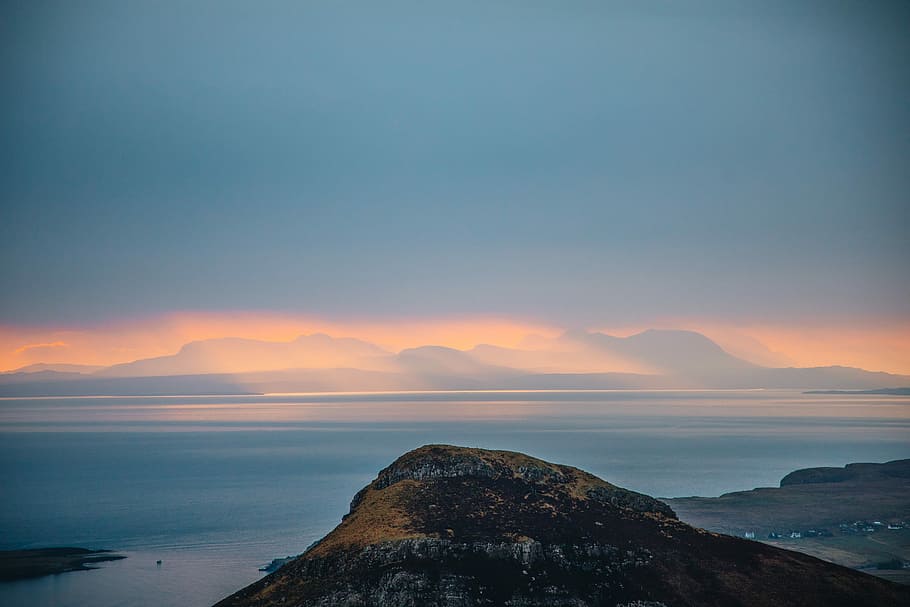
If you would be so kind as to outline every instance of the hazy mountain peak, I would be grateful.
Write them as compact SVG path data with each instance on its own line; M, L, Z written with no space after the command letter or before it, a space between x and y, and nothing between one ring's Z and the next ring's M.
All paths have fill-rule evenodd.
M3 373L32 373L48 371L63 373L91 373L105 367L98 365L70 364L68 363L46 363L43 362L26 365Z
M270 341L233 337L214 338L190 342L181 347L175 355L145 359L113 366L101 371L99 375L114 376L153 376L251 372L277 370L293 368L309 368L318 369L344 367L371 369L376 366L375 359L392 356L388 352L371 343L351 338L335 338L325 334L318 333L310 335L301 335L291 341Z
M452 347L435 345L426 345L403 349L398 355L404 357L411 356L417 356L421 355L425 356L450 357L463 357L467 356L466 352Z
M695 331L683 329L666 329L650 328L629 336L624 339L629 340L647 340L660 341L660 343L667 343L672 340L678 343L682 343L708 345L721 349L714 341L701 333Z
M257 345L263 343L271 343L260 340L228 336L224 337L210 338L190 341L180 347L177 354L195 352L213 348L228 346Z
M664 329L648 329L627 337L617 337L605 333L574 330L566 332L556 340L563 346L572 345L588 348L631 367L635 367L637 372L656 373L678 376L689 376L698 381L713 374L752 367L751 363L730 355L712 340L700 333L688 330Z
M473 377L484 376L507 370L495 365L491 365L480 361L470 353L452 348L434 345L405 349L398 354L397 359L403 371L409 373L436 375L445 374Z
M288 342L229 337L199 340L184 344L175 354L115 365L90 374L96 378L162 378L153 392L174 391L165 378L177 376L221 376L222 391L282 391L405 389L532 389L739 388L854 389L883 388L908 385L910 378L838 366L805 369L762 367L732 355L703 334L691 330L651 329L626 337L574 329L552 338L538 336L517 349L483 343L467 351L439 345L418 346L393 354L369 342L354 338L338 338L322 333L301 335ZM7 374L4 384L34 384L29 390L19 389L20 394L61 393L64 388L80 395L93 388L103 393L115 386L79 384L80 375L21 373L14 378ZM74 380L68 389L59 380L65 378ZM133 390L143 390L141 381Z
M315 332L317 333L305 334L301 334L294 340L297 341L317 340L328 341L338 339L344 339L342 338L335 338L325 333L321 332Z

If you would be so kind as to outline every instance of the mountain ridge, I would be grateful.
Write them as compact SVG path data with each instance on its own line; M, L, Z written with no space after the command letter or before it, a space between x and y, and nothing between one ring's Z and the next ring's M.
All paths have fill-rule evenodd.
M538 337L526 342L524 349L481 344L466 350L430 345L390 352L366 341L317 333L277 342L239 338L221 338L188 342L175 354L114 365L90 373L53 370L54 364L32 367L41 370L0 374L0 396L142 394L143 388L155 394L180 394L177 385L190 392L241 393L388 390L508 389L876 389L910 386L910 377L848 367L782 368L764 367L733 356L704 335L690 331L651 329L624 338L594 332L568 331L555 338ZM200 385L193 387L191 377L199 378Z

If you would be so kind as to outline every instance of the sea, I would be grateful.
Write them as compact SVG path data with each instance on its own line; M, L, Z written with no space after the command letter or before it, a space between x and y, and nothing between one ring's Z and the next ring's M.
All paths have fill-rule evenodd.
M910 458L910 397L808 394L797 391L744 391L532 391L282 394L239 396L0 398L0 549L72 546L114 550L128 558L101 564L97 569L0 584L0 605L7 607L206 607L265 575L258 569L275 558L298 554L340 522L354 494L400 454L423 444L440 443L517 451L585 469L615 484L659 497L707 496L777 484L782 476L798 468Z

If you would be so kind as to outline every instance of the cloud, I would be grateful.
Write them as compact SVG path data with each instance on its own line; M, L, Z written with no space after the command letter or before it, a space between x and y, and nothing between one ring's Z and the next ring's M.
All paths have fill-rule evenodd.
M70 346L66 342L58 341L54 341L56 342L44 343L26 344L14 350L14 353L18 355L29 354L33 354L35 350L50 351L61 348L67 348Z

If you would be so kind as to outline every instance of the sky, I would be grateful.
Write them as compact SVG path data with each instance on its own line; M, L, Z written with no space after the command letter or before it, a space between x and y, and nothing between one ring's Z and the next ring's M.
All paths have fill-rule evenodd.
M59 332L135 336L142 327L162 327L176 317L198 319L197 336L230 315L259 316L255 335L266 335L273 317L319 319L304 326L462 326L446 333L453 344L472 321L480 342L491 317L508 326L569 328L675 326L740 328L801 362L839 360L910 372L910 271L910 69L910 5L904 2L664 2L131 2L7 0L0 10L0 363L27 346L61 342Z

